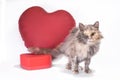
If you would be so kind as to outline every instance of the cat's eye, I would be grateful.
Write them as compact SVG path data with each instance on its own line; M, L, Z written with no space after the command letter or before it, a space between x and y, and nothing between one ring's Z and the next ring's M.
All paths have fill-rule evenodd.
M91 36L94 36L95 34L95 32L91 33Z

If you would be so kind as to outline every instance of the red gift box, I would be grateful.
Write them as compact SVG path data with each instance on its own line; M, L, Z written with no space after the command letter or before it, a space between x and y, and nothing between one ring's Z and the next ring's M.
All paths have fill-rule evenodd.
M27 70L32 70L39 69L50 68L52 63L52 60L51 55L47 54L43 54L42 56L42 54L38 55L34 54L21 54L20 57L20 63L21 67Z

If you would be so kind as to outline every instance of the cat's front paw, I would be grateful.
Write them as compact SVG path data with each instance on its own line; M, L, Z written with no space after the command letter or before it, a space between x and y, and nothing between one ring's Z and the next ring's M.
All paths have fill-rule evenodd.
M85 69L85 73L91 73L93 71L90 69Z
M78 74L80 72L77 70L73 70L73 72L72 70L73 74Z
M66 66L66 69L71 70L71 64L69 62Z
M71 66L68 66L67 64L66 69L71 70Z

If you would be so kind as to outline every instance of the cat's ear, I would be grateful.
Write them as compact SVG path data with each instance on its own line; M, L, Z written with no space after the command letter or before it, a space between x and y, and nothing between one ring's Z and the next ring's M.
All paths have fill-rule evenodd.
M97 21L94 23L94 27L98 29L99 29L99 21Z
M84 31L84 26L85 28L84 24L80 23L79 22L79 27L80 31Z

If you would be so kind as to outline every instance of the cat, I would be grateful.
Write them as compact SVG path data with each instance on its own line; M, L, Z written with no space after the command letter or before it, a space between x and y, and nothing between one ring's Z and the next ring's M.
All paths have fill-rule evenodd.
M78 27L74 27L70 32L69 34L63 42L55 48L53 49L40 48L36 47L31 47L27 49L31 52L37 53L35 54L45 53L43 54L48 53L50 53L51 54L53 59L57 58L60 54L63 54L67 56L68 58L68 62L66 66L67 69L72 70L72 72L77 74L78 73L79 73L78 67L79 63L82 63L80 62L85 61L85 72L87 73L91 72L90 68L89 67L90 62L92 57L93 56L98 52L99 48L100 42L103 37L99 29L99 22L97 21L93 24L85 25L81 23L80 22Z
M99 22L97 21L92 25L93 24L85 25L81 23L79 23L79 27L74 29L72 34L69 35L66 39L64 43L60 49L60 50L64 52L64 53L68 58L68 64L66 66L67 69L72 70L73 73L79 73L78 67L79 63L82 63L80 62L85 61L85 71L86 73L90 73L91 71L89 67L90 62L92 57L93 56L98 52L100 44L100 42L103 37L99 29Z

